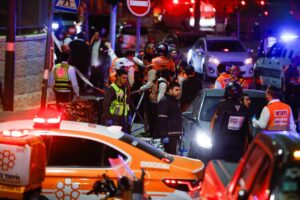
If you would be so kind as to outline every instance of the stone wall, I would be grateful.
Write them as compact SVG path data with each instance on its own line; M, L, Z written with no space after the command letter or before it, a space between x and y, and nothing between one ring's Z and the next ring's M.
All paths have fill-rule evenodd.
M14 100L14 110L24 110L29 109L36 108L40 107L42 82L43 78L44 59L46 43L46 34L38 34L40 35L20 36L16 36L16 44L15 65ZM4 87L4 79L5 57L5 53L6 41L5 37L0 36L0 81Z

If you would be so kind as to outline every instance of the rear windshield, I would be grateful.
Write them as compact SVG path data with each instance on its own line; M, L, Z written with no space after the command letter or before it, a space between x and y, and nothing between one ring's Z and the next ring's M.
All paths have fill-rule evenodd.
M207 97L204 101L204 103L201 110L200 116L200 120L210 122L216 110L217 106L221 101L225 101L226 100L222 97ZM260 113L267 102L266 102L265 98L256 98L250 97L251 101L250 111L251 116L256 116L257 119L260 115Z
M207 49L208 51L225 52L245 52L245 50L241 43L237 40L208 40L207 43Z
M132 26L128 27L123 27L121 30L121 34L134 35L136 35L136 28L135 26ZM141 27L140 32L141 35L147 35L148 33L147 28L143 27Z
M130 135L125 134L119 139L122 141L134 146L139 149L150 154L155 157L161 160L165 160L167 163L171 163L174 159L174 157L153 146L145 142Z

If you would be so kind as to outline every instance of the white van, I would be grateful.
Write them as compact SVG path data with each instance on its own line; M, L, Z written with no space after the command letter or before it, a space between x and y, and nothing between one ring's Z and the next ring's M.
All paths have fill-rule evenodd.
M298 38L297 40L293 40L286 42L276 42L270 49L264 57L258 58L254 65L254 74L255 82L257 89L261 88L265 88L269 85L272 85L278 88L282 88L283 82L284 71L284 67L290 64L292 59L297 56L300 56L300 41ZM300 68L298 65L298 71Z

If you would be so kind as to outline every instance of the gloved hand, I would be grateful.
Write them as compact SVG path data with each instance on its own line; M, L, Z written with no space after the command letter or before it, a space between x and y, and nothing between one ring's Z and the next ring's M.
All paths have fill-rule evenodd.
M164 144L168 144L169 142L169 137L167 136L162 138L162 143Z

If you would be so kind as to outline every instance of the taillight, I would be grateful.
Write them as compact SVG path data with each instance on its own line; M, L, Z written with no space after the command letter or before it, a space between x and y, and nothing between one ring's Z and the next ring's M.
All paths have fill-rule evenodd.
M200 190L200 181L196 180L182 179L163 179L162 182L169 187L172 188L183 191L189 192L193 192L199 190Z
M34 128L59 128L59 125L61 121L61 113L57 112L41 111L39 112L38 112L36 116L35 116L33 120L34 124Z

